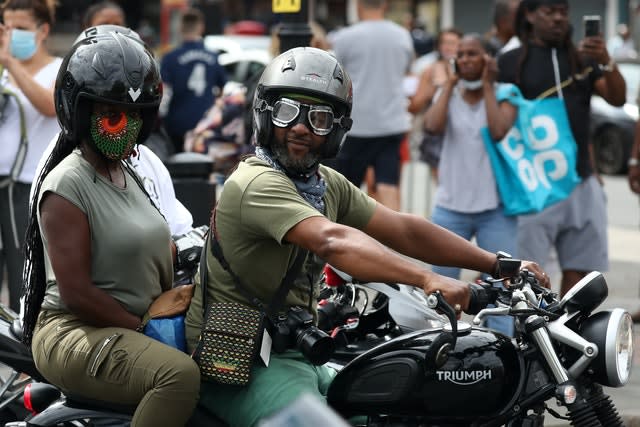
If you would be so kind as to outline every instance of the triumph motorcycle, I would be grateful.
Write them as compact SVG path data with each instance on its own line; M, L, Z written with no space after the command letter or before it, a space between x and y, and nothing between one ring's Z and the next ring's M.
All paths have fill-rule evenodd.
M491 280L471 285L472 297L470 311L476 313L471 323L459 321L454 310L439 293L419 296L411 295L396 286L397 293L389 292L382 284L346 283L345 288L325 291L325 305L333 304L344 324L333 327L332 336L344 335L346 354L340 355L341 344L332 359L333 364L340 369L328 391L327 402L336 412L358 425L375 426L544 426L545 415L565 419L575 426L622 426L623 422L610 398L604 393L603 386L622 387L630 379L633 355L633 324L629 313L620 308L596 311L608 295L606 280L600 272L592 272L579 282L562 299L539 284L531 273L519 270L519 260L500 260L502 271L512 271L506 279ZM30 402L31 413L26 420L7 424L14 427L27 426L101 425L116 419L126 423L132 412L100 402L89 402L76 396L63 396L53 385L34 383L25 389L24 401ZM478 326L487 315L513 316L517 331L514 338ZM421 320L410 322L392 318L391 301L404 298L401 305L412 306ZM224 425L205 415L203 424L195 422L191 425ZM554 400L567 409L564 415L547 403ZM426 328L411 329L425 321Z
M610 398L604 393L603 386L622 388L630 379L633 357L633 323L628 312L620 308L596 311L608 295L607 283L600 272L592 272L575 285L562 299L538 283L532 274L526 271L518 272L520 264L518 260L504 260L501 269L513 272L507 280L491 280L484 283L471 311L491 303L497 307L479 309L471 324L456 320L455 313L438 294L426 296L426 306L446 315L448 322L442 325L401 334L380 344L349 362L337 375L330 387L327 401L342 417L367 416L367 426L543 426L545 414L568 421L575 426L622 426L623 422ZM488 315L513 316L517 330L514 339L479 326ZM550 400L565 408L565 416L548 404ZM352 290L334 291L339 301ZM362 335L348 330L357 346ZM438 321L423 315L422 322ZM387 337L389 327L380 328ZM357 284L356 287L368 288L367 284ZM392 330L408 328L395 325Z

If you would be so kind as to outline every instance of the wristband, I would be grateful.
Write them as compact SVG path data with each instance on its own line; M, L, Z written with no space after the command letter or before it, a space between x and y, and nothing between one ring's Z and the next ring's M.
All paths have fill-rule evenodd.
M639 159L634 157L630 157L628 161L628 167L636 167L640 165L640 163Z

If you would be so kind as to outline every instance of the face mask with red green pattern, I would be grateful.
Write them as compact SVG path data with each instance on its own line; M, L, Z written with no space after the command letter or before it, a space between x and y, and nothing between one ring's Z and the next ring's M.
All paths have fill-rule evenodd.
M142 126L142 120L138 114L134 112L129 112L118 111L114 112L94 112L91 117L90 133L96 147L105 157L111 160L123 160L129 157L132 153L140 131Z

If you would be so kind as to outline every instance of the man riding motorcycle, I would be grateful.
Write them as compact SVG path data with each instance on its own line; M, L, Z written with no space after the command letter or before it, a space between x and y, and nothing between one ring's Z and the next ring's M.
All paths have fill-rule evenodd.
M321 164L322 160L335 157L351 124L352 90L350 77L331 54L314 48L296 48L279 55L264 69L253 103L256 156L242 161L226 181L211 223L211 229L224 255L226 269L211 251L205 253L208 278L207 296L208 302L233 302L252 306L245 294L237 289L234 275L238 277L255 298L268 305L299 251L308 249L309 255L286 297L279 319L295 318L303 310L317 319L315 301L317 280L323 265L317 258L361 280L406 284L421 288L427 293L440 292L459 313L469 306L469 289L466 283L435 274L398 253L431 264L455 266L495 274L496 256L441 228L420 217L396 212L377 203L335 171ZM322 398L332 378L332 372L326 366L314 366L293 343L284 352L269 351L268 340L263 339L261 357L255 360L249 385L241 387L209 382L201 383L200 404L233 426L248 426L284 407L305 391ZM186 320L186 332L189 351L196 349L203 323L202 290L198 284ZM548 279L537 264L526 262L522 264L548 287Z

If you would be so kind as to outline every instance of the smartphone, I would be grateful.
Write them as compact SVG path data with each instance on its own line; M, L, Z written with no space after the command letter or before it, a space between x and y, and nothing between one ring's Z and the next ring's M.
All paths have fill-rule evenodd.
M457 69L456 60L455 58L451 58L450 60L449 58L449 63L451 71L452 74L455 75L457 74Z
M591 37L600 35L600 27L601 17L598 15L585 15L583 17L584 37Z

